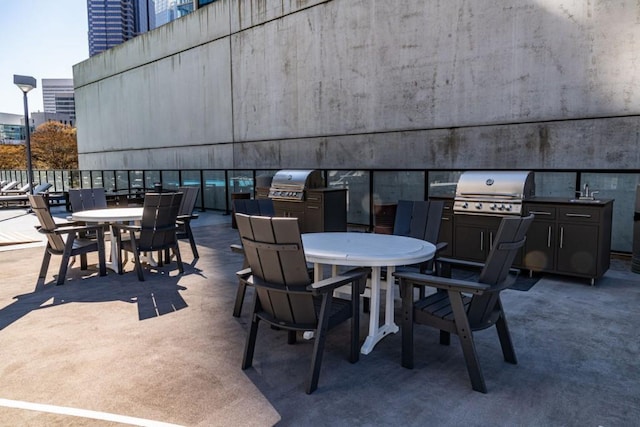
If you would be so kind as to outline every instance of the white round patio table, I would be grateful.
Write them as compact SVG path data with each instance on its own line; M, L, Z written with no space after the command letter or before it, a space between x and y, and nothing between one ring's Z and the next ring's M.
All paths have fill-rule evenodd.
M120 223L134 221L138 221L142 219L143 207L131 207L129 208L110 208L89 210L74 212L71 217L73 221L81 221L89 223L111 224L116 223ZM119 274L119 267L116 261L118 258L118 251L116 234L111 226L111 262L107 262L107 267Z
M333 269L333 275L337 274L337 266L359 266L372 268L371 281L371 303L369 327L369 332L361 349L361 354L369 354L377 343L389 333L396 333L399 329L394 320L394 281L393 274L396 266L416 264L432 259L435 253L435 246L426 241L409 237L382 234L349 232L328 232L324 233L307 233L302 235L302 239L306 260L314 264L314 281L322 280L323 265L331 265ZM385 313L384 325L380 326L379 318L380 308L381 270L382 266L387 267Z

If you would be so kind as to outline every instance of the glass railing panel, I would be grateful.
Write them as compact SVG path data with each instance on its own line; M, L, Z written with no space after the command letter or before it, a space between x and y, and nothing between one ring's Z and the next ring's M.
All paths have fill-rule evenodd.
M226 191L225 172L221 170L203 170L203 181L202 195L205 209L227 210L226 197Z
M354 224L360 224L370 226L370 201L370 172L361 170L334 170L327 172L327 187L348 189L347 206L347 222Z
M454 197L458 181L462 171L430 171L428 174L429 185L428 190L428 197Z
M602 173L581 173L580 188L584 190L584 185L587 184L590 192L597 191L593 198L598 199L614 199L613 209L611 249L614 251L627 252L631 252L633 244L633 214L636 204L636 194L637 188L640 183L640 174Z
M373 171L373 196L374 204L380 204L397 203L398 200L424 200L425 190L425 172L421 171Z

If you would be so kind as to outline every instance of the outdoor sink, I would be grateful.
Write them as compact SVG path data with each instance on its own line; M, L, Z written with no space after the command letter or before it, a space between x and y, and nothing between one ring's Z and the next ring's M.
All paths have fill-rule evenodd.
M585 203L589 204L590 203L600 203L601 201L602 200L594 199L569 199L569 202L572 203Z

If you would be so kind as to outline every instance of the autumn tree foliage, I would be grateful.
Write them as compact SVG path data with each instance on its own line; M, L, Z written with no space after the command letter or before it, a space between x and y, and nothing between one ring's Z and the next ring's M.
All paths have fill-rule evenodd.
M0 169L26 169L26 159L25 146L23 145L2 144L0 147Z
M78 166L78 157L76 133L76 129L68 125L53 121L39 125L31 137L32 164L35 169L76 169Z

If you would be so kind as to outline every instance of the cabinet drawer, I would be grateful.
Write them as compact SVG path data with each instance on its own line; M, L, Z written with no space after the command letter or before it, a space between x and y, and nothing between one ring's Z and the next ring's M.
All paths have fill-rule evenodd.
M597 208L581 207L574 208L570 207L563 207L559 209L559 220L563 221L578 222L599 222L600 218L600 209Z
M321 194L314 194L308 193L306 196L306 201L310 203L314 203L318 204L322 203L323 197L323 195Z
M555 220L556 216L556 212L557 208L552 206L540 205L525 205L525 210L524 215L527 216L530 214L534 214L536 220Z

